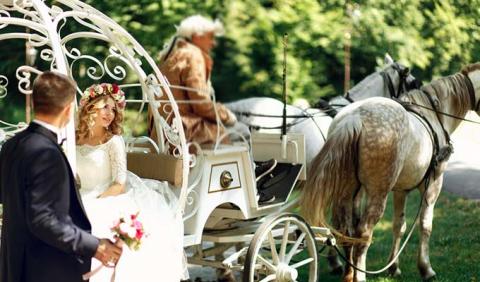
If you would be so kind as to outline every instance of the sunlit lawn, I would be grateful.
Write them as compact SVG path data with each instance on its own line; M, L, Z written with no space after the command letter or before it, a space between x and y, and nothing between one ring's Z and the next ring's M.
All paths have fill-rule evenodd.
M437 274L437 281L450 281L455 282L462 281L471 282L480 281L480 202L462 199L447 193L442 193L435 208L434 225L430 243L430 256L432 265ZM392 210L392 201L391 196L383 220L377 225L374 235L374 241L368 253L367 266L369 270L376 270L383 267L387 262L392 240L391 226ZM419 243L418 228L417 228L400 258L401 276L393 279L385 274L374 276L368 276L368 281L421 281L416 265L417 252ZM407 231L409 230L418 208L419 202L418 192L412 192L409 198L407 210L408 224ZM340 276L329 275L326 259L320 256L319 262L320 266L319 281L341 281ZM300 278L299 281L306 281L306 278Z

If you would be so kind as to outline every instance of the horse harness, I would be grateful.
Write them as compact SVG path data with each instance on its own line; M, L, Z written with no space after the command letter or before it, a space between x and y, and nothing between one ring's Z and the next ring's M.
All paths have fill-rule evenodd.
M406 110L410 112L421 121L421 123L425 126L431 137L433 144L433 150L431 162L425 174L420 183L429 178L430 175L435 172L438 165L445 161L447 161L453 152L453 146L451 142L450 134L446 131L444 126L440 119L440 114L444 114L438 108L438 102L423 86L420 90L427 98L431 106L431 110L435 112L436 119L441 128L443 134L444 142L441 142L432 124L426 116L420 111L414 108L414 106L422 106L414 103L393 98L396 101L402 105ZM467 75L465 80L470 100L470 104L472 105L472 110L477 111L480 104L480 100L475 105L475 94L472 82ZM434 85L431 89L435 92L438 92ZM454 118L459 118L454 116L450 116ZM425 108L429 107L422 107Z
M385 85L387 86L389 94L391 99L399 98L402 93L409 90L407 86L407 82L406 80L409 74L409 69L402 69L398 63L394 62L392 66L399 76L399 81L398 88L396 91L392 79L387 72L383 70L379 73L383 79ZM350 93L348 90L343 97L351 103L356 102L350 97ZM416 86L413 88L418 88L422 85L415 79Z

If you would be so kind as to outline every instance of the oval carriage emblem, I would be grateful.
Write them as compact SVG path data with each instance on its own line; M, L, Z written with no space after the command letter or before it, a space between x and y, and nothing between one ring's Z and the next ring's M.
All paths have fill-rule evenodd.
M220 180L220 184L222 188L228 188L231 184L233 182L233 178L230 172L228 171L224 171L221 173Z

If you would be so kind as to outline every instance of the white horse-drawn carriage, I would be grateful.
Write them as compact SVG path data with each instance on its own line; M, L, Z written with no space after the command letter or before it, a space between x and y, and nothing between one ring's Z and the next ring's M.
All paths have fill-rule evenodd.
M189 249L188 262L199 265L243 271L244 281L297 281L301 272L301 281L317 281L317 256L316 243L333 239L327 229L310 227L299 215L283 212L292 207L292 192L298 180L305 180L305 146L303 136L299 134L287 135L284 143L279 134L253 134L251 139L229 145L220 144L221 136L216 144L206 149L186 141L177 104L171 93L169 84L156 66L155 62L138 42L110 18L81 1L73 0L52 1L53 5L41 0L1 0L0 5L0 41L12 41L26 43L30 54L38 50L40 59L27 65L19 62L14 74L0 74L0 102L7 103L8 96L23 94L28 98L32 81L42 71L53 69L68 75L78 82L78 95L87 86L93 83L109 81L117 83L127 93L129 109L137 107L139 116L144 114L145 104L152 110L157 132L162 132L154 143L146 137L126 136L128 153L128 168L143 177L167 180L179 199L178 211L184 217L184 246ZM274 202L262 205L258 203L253 161L266 160L274 157L279 162L267 187L277 197ZM75 149L74 126L73 121L65 130L66 142L65 151L75 171ZM27 121L19 123L0 121L0 142L25 128ZM173 118L170 124L156 110L160 106L167 108ZM96 46L94 55L85 53L87 46Z

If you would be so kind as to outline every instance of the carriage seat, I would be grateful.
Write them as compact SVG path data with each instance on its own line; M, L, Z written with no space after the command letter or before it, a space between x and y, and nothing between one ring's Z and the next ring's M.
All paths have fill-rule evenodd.
M150 143L141 143L137 144L135 143L131 146L127 146L127 169L142 178L153 179L161 181L166 181L176 188L180 188L182 183L182 172L183 168L182 159L175 158L174 156L162 153L157 153L155 148Z

